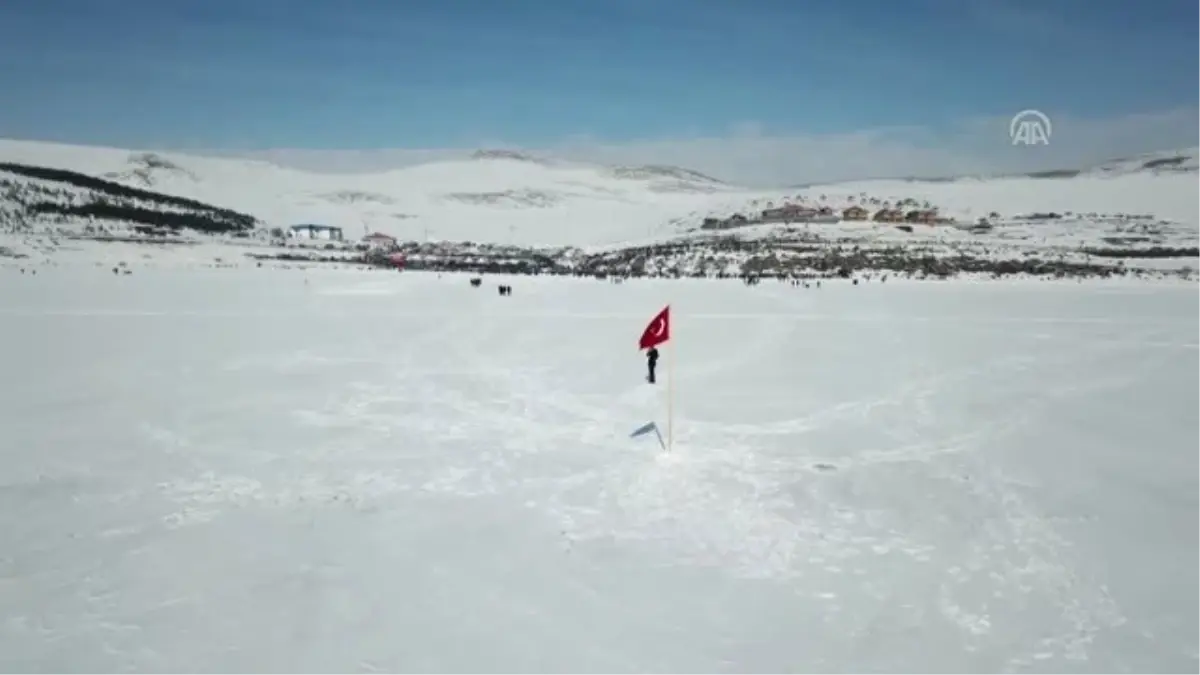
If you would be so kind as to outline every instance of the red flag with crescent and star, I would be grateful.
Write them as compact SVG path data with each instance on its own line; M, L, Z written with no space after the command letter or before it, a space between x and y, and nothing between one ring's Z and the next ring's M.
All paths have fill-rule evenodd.
M650 322L644 331L639 341L639 349L646 350L657 346L668 341L670 337L670 325L669 314L670 306L668 305L661 310Z

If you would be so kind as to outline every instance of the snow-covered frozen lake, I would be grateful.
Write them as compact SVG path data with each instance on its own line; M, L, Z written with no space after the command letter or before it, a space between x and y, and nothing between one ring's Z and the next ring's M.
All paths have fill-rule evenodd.
M828 283L821 290L730 282L513 279L514 296L499 298L493 279L473 290L464 276L322 271L144 269L120 278L97 268L48 268L35 278L0 269L0 666L7 671L956 671L1194 671L1198 670L1198 306L1196 285L1022 282ZM668 456L651 437L628 438L645 421L666 425L665 386L646 385L636 341L649 318L668 301L673 309L676 443Z

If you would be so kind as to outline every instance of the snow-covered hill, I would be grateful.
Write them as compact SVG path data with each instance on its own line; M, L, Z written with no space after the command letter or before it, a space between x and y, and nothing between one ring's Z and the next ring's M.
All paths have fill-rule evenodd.
M69 169L140 187L201 200L255 215L269 228L309 221L342 226L349 234L378 230L402 238L489 241L535 245L592 244L676 233L680 228L671 224L672 218L701 208L714 195L739 190L706 176L674 167L604 167L546 160L512 151L483 151L463 160L436 162L373 174L321 174L290 169L262 161L156 153L0 139L0 161Z
M258 222L251 216L183 197L163 194L64 169L0 162L0 231L25 234L63 230L73 233L101 233L112 227L123 233L134 231L148 232L185 230L212 235L243 233L254 229Z
M686 169L667 166L614 167L565 162L507 150L480 151L470 157L369 174L317 173L287 168L263 161L147 152L0 139L0 161L73 170L136 187L184 197L251 214L267 228L305 222L322 222L343 227L351 236L360 231L381 231L409 240L464 240L529 245L592 245L671 237L698 227L705 217L757 210L796 199L827 203L839 209L856 202L871 206L904 200L937 208L942 215L967 223L995 213L1008 217L1037 212L1148 214L1194 226L1199 223L1195 148L1115 161L1055 179L1033 177L965 178L945 181L875 180L804 188L787 192L741 188Z
M1133 157L1116 159L1085 169L1083 175L1112 175L1138 173L1163 174L1183 173L1195 175L1200 167L1200 148L1193 147L1174 151L1147 153Z

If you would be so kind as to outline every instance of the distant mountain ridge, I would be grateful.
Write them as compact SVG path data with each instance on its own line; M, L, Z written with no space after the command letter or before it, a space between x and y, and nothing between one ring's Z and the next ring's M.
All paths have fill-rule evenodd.
M1106 162L1084 170L1037 176L843 182L793 190L755 190L729 185L699 172L667 165L609 166L568 162L510 150L482 150L471 156L369 174L314 173L253 160L0 141L0 258L150 259L162 253L227 266L246 256L256 264L376 264L356 247L358 237L375 230L394 236L415 269L636 276L804 275L830 278L884 271L943 279L957 273L1065 275L1108 275L1152 267L1182 274L1195 265L1198 210L1193 152L1157 153ZM341 227L345 241L288 238L283 230L305 222ZM820 217L791 216L806 209Z
M1169 173L1197 173L1200 168L1200 148L1194 147L1184 149L1147 153L1127 158L1119 158L1107 161L1087 169L1084 173L1103 174L1123 174L1141 172L1148 172L1156 174Z
M1057 179L1084 176L1125 175L1139 173L1160 174L1197 173L1200 169L1200 148L1193 147L1147 153L1130 157L1109 159L1100 163L1079 168L1063 168L1014 173L1000 173L981 176L913 177L904 179L915 182L948 182L968 178L1002 178L1023 177L1039 179Z
M997 182L988 177L846 181L788 189L753 189L730 184L691 169L668 165L615 166L566 161L513 149L483 149L456 159L443 159L375 173L320 173L289 168L261 160L0 140L0 163L61 170L241 214L265 229L312 222L341 226L348 236L379 230L407 240L454 240L542 246L596 246L674 237L697 228L706 217L761 210L807 193L811 201L824 201L824 192L836 208L860 199L929 201L950 216L973 221L994 211L1005 213L1051 211L1160 212L1185 221L1196 221L1194 187L1196 148L1109 161L1086 169L1008 176ZM1070 179L1162 178L1164 199L1150 199L1146 188L1118 191Z
M430 237L485 241L518 241L538 245L578 244L678 233L672 218L704 207L705 200L741 190L702 174L675 166L612 167L540 157L532 153L508 149L484 149L456 160L431 161L403 168L371 173L319 173L289 168L261 160L0 140L0 161L74 171L132 187L178 196L252 215L266 227L283 227L304 221L337 225L350 232L377 230L414 239Z

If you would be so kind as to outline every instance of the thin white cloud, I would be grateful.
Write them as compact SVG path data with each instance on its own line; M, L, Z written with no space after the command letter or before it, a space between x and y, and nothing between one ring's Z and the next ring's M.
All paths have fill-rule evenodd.
M1011 115L971 118L945 129L910 127L875 129L846 133L814 135L768 135L752 120L738 124L727 135L716 137L682 137L611 143L582 135L547 147L521 147L503 143L483 143L479 146L518 149L567 160L613 164L669 164L689 168L732 182L750 185L772 186L865 178L900 177L933 177L1081 167L1118 157L1200 145L1200 112L1197 107L1108 118L1085 118L1044 111L1054 122L1048 146L1013 145L1008 134ZM301 169L337 172L376 171L465 156L470 150L454 149L307 150L281 149L251 152L222 152L213 154L250 156Z

